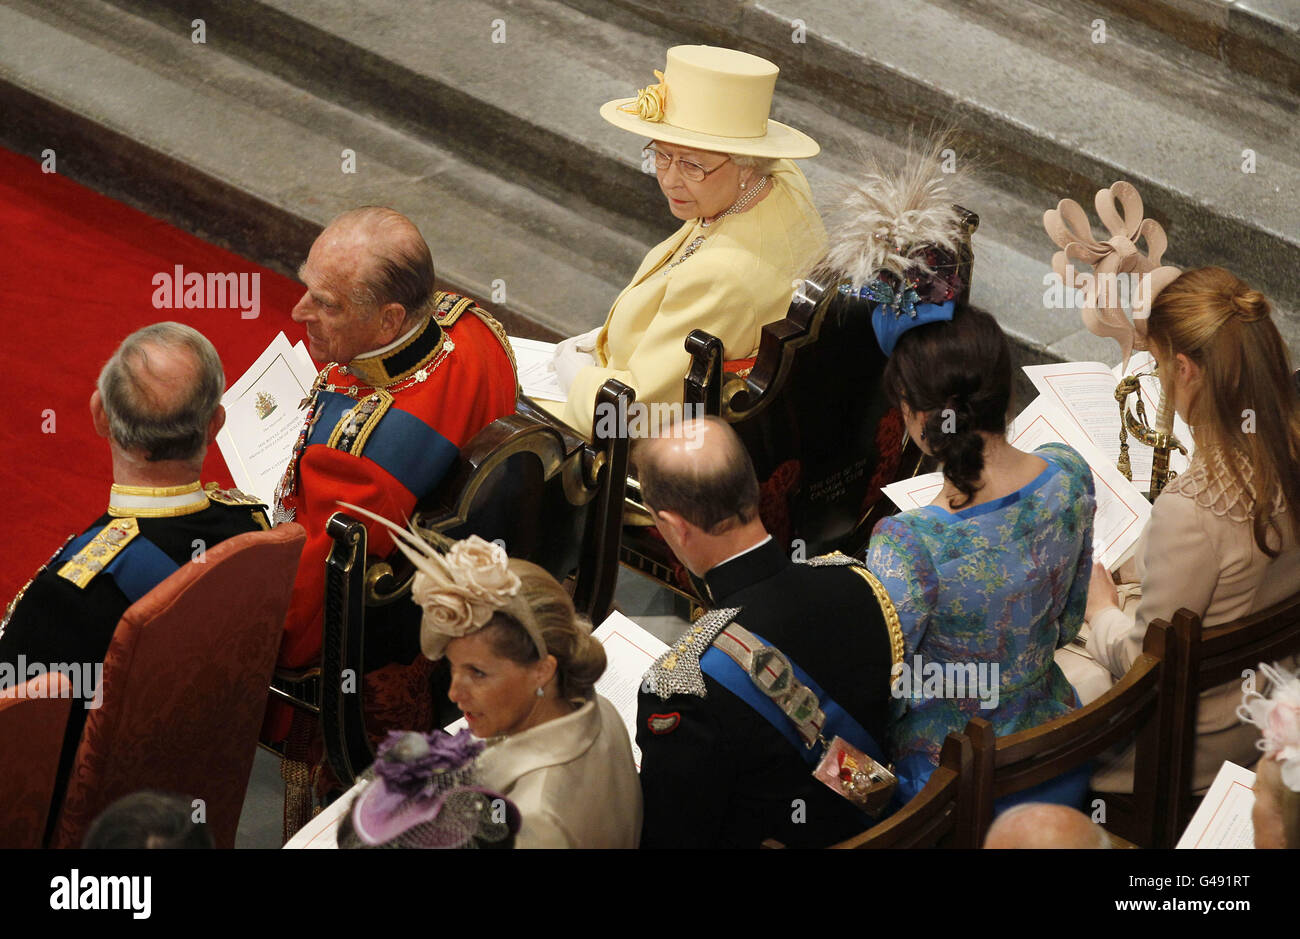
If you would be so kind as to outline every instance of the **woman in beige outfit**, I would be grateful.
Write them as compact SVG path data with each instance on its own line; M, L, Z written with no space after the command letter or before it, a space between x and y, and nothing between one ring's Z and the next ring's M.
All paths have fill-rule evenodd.
M366 510L344 506L380 521L396 534L398 546L417 567L410 595L423 611L420 637L423 654L434 661L446 655L452 676L448 696L462 711L469 730L487 744L476 765L478 784L509 798L523 818L513 845L520 848L636 848L642 824L642 798L629 735L615 708L593 689L607 667L604 648L577 617L569 594L545 569L526 561L508 558L504 549L475 536L452 544L445 554Z
M1300 590L1300 546L1297 541L1297 509L1300 505L1300 413L1286 350L1264 296L1219 267L1185 271L1154 298L1147 330L1160 375L1179 415L1193 428L1195 451L1189 470L1169 484L1156 500L1127 579L1133 581L1117 591L1104 569L1094 568L1086 617L1090 630L1088 653L1115 678L1122 677L1140 653L1148 624L1156 618L1168 620L1181 607L1198 614L1206 628L1230 622L1283 600ZM1237 719L1240 685L1235 682L1204 692L1199 705L1195 788L1206 789L1224 760L1250 766L1258 756L1255 730ZM1132 791L1132 750L1116 763L1103 767L1093 779L1094 788L1104 791Z

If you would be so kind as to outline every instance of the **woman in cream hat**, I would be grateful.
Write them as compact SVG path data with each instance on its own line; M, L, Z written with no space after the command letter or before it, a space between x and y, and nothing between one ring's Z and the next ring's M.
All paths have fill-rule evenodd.
M794 284L825 253L826 235L803 174L792 160L817 155L820 146L808 136L768 117L778 70L772 62L744 52L707 46L676 46L667 51L667 63L658 83L641 90L636 97L607 102L599 112L606 121L651 141L646 151L672 214L684 222L676 233L649 251L632 280L615 301L602 327L558 344L554 367L569 397L560 414L570 424L590 436L595 394L609 377L632 386L640 402L680 402L689 360L683 344L690 331L699 327L722 339L727 360L756 355L762 327L785 316Z
M453 543L445 554L371 512L339 503L390 527L399 548L417 566L410 596L423 611L420 637L423 654L434 661L446 657L451 671L450 699L464 714L469 732L487 743L476 764L477 784L508 798L523 818L513 846L520 848L636 848L642 825L642 796L627 730L615 707L593 689L607 667L604 648L578 618L567 592L545 569L526 561L508 558L504 549L475 536Z

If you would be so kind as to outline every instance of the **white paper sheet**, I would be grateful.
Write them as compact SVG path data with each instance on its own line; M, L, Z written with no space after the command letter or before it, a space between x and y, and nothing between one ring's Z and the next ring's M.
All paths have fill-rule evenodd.
M1255 773L1231 762L1225 761L1189 825L1176 845L1176 849L1254 849L1252 814L1254 799Z
M1121 376L1120 366L1112 368L1098 362L1071 362L1023 367L1025 372L1039 391L1068 416L1073 427L1084 435L1102 454L1112 467L1116 466L1120 450L1119 436L1120 416L1114 392ZM1141 491L1149 491L1153 450L1135 439L1129 434L1129 453L1133 484ZM1148 421L1154 422L1158 411L1160 384L1156 376L1145 376L1139 381ZM1126 375L1150 370L1153 361L1147 352L1132 354ZM1191 436L1188 426L1175 415L1173 430L1176 437L1191 451ZM1188 459L1175 451L1171 454L1170 467L1176 472L1185 471Z
M639 773L641 763L641 753L635 742L637 710L637 698L643 678L655 660L667 650L668 646L621 613L614 612L592 633L605 647L607 659L606 671L596 686L596 690L613 704L622 717L631 741L634 761Z
M567 395L561 387L553 365L556 344L543 341L510 337L510 342L515 354L518 378L523 392L531 398L561 402L567 401Z
M1110 571L1116 570L1131 553L1150 515L1151 505L1138 489L1123 476L1077 428L1073 421L1044 395L1040 396L1011 423L1008 435L1010 442L1020 450L1031 451L1046 443L1056 442L1068 444L1083 456L1093 473L1096 502L1093 533L1094 557Z
M1045 395L1041 395L1009 425L1008 440L1017 448L1029 452L1046 443L1056 442L1068 444L1080 453L1093 471L1097 505L1094 517L1094 556L1110 570L1118 568L1131 552L1150 514L1150 505L1140 492L1109 463L1068 415L1052 405ZM944 485L941 473L933 473L886 485L882 490L900 509L908 510L932 504Z
M273 505L274 491L288 463L304 417L298 406L309 391L317 373L304 346L292 347L282 331L240 379L229 387L222 399L226 412L226 423L216 440L237 488L257 497L269 506Z

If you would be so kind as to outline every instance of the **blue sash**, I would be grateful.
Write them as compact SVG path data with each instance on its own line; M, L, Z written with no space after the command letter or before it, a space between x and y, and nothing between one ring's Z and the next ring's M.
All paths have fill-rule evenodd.
M806 746L791 720L770 697L761 690L738 663L711 645L700 658L700 669L748 704L789 741L810 768L815 768L822 756L820 748ZM820 686L796 663L790 662L796 678L816 695L826 719L822 734L828 741L837 735L881 764L886 765L883 751L868 731L837 703L828 697ZM765 645L770 645L761 635L752 634Z
M102 573L110 576L132 605L178 569L179 565L164 552L141 534L132 539L103 569ZM103 529L95 528L81 535L66 545L52 566L60 565L70 559L91 541Z

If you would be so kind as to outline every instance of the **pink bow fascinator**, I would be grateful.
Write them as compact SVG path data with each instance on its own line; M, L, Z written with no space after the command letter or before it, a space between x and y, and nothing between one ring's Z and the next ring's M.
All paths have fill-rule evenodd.
M421 626L421 646L424 656L434 660L441 658L449 641L470 634L485 626L496 612L506 613L522 625L532 639L542 659L548 654L544 638L525 599L520 594L521 580L510 568L508 555L501 546L474 535L452 544L445 554L415 534L364 508L340 501L339 505L380 523L393 532L396 545L416 568L411 591L413 600L423 611Z
M1095 208L1110 236L1106 241L1096 241L1086 211L1076 202L1066 198L1044 213L1043 224L1048 235L1061 250L1053 255L1053 269L1066 289L1084 289L1082 316L1085 326L1097 336L1114 338L1120 344L1125 368L1133 348L1145 349L1147 321L1154 297L1182 273L1181 269L1160 263L1168 244L1163 227L1153 219L1143 218L1144 205L1138 192L1129 182L1119 181L1095 194ZM1121 277L1136 275L1135 291L1130 299L1132 319L1124 312L1118 286ZM1092 267L1092 273L1077 271L1071 261L1083 262ZM1137 247L1144 240L1147 250L1145 254Z

